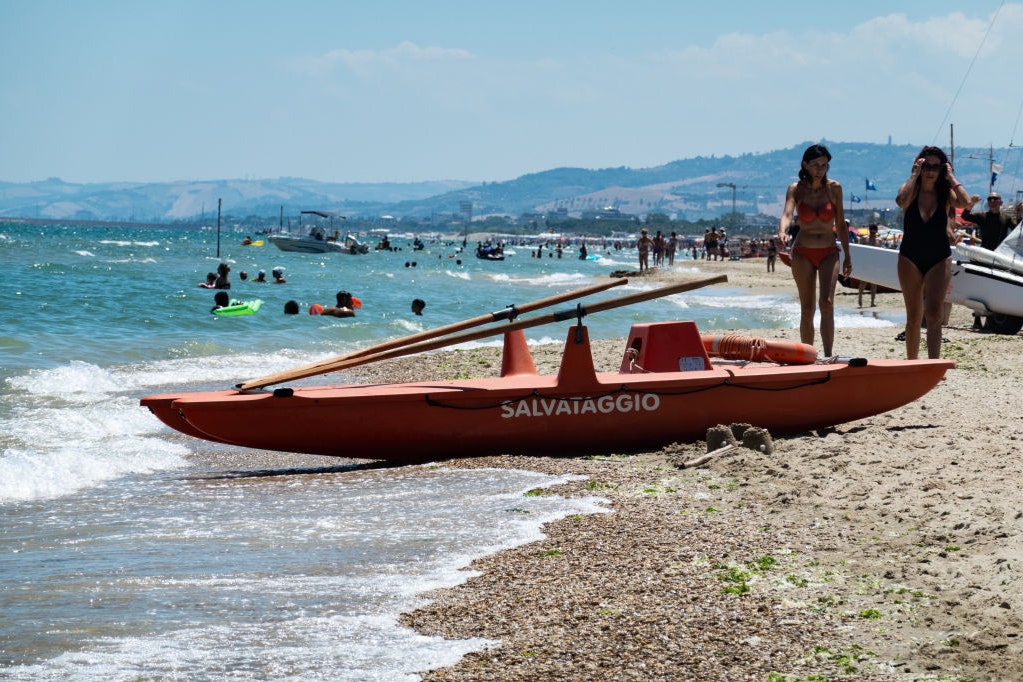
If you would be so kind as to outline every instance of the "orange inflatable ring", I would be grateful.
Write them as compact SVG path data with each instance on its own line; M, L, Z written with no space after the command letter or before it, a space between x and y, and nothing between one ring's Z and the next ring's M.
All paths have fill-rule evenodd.
M309 315L321 315L323 312L323 306L317 303L315 303L310 306L309 311L308 310Z
M818 359L815 347L802 343L771 340L755 337L736 335L701 335L701 340L705 350L709 356L725 359L755 362L771 362L779 364L812 364Z
M360 299L358 297L352 296L352 300L353 306L356 309L361 309L362 307L362 303Z

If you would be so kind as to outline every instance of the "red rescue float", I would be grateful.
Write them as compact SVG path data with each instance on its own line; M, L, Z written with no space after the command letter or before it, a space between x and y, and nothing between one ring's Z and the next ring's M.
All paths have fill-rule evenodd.
M771 362L784 365L795 364L813 364L818 359L814 346L797 342L780 341L740 335L701 335L701 341L708 355L725 359L755 362Z

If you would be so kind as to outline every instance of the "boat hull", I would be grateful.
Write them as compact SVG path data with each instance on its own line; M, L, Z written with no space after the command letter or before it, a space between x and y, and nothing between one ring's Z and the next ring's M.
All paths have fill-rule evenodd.
M901 292L901 285L898 279L897 267L898 261L898 250L889 249L861 244L850 244L850 256L853 266L853 275L860 280L886 287Z
M960 262L953 262L952 271L952 290L949 295L949 300L971 308L983 314L988 315L993 313L1023 318L1023 277L1007 271L972 263Z
M953 260L952 267L951 289L947 297L948 301L968 307L985 315L993 313L1023 318L1023 276L1005 270L967 261ZM866 281L899 289L897 270L898 262L898 251L863 245L850 245L855 276Z
M1003 253L998 251L986 249L982 247L963 244L958 244L955 248L955 254L957 261L970 262L995 269L1005 270L1017 275L1023 276L1023 257L1014 253Z
M319 240L313 238L303 237L297 237L285 235L276 235L268 237L269 241L282 251L288 252L311 253L343 253L348 251L343 245L335 241Z
M369 248L350 235L342 241L337 241L325 238L321 239L312 236L274 235L267 238L282 251L290 252L311 253L340 253L354 255L362 255L368 253Z
M582 345L574 328L570 331L562 366L558 376L523 374L486 379L374 385L351 384L244 393L235 390L150 396L141 402L166 424L189 435L245 447L339 457L387 460L396 463L413 463L452 458L507 454L559 456L634 451L705 439L707 429L718 424L747 423L781 435L828 427L882 413L909 403L931 390L955 363L943 360L875 360L794 366L760 365L713 367L698 337L683 350L653 351L645 347L636 365L647 369L630 373L632 355L626 353L622 372L594 374L584 327ZM684 366L708 367L689 371L663 371Z

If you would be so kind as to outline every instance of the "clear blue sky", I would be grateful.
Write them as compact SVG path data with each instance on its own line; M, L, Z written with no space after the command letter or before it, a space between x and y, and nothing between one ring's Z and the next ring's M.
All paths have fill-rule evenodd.
M0 180L22 182L57 177L71 182L192 180L294 176L326 181L386 182L446 179L500 181L556 167L649 167L692 156L768 151L815 140L948 145L950 123L954 123L957 146L1023 144L1023 131L1017 129L1023 97L1019 76L1023 58L1023 4L988 0L831 1L541 0L165 0L0 0Z

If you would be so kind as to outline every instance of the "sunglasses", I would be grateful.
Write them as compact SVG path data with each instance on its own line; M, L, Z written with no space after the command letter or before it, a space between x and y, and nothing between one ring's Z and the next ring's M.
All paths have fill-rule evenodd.
M943 169L943 164L937 163L924 163L921 168L925 171L939 171Z
M986 200L990 203L995 202L1000 202L1003 200L999 197L990 197Z

